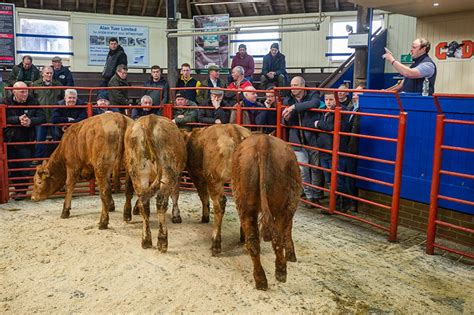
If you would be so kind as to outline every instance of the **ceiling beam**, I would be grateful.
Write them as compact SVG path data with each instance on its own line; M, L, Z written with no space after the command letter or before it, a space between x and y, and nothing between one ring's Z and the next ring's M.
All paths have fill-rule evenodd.
M144 0L143 3L141 12L141 16L144 16L147 8L148 2L148 0Z
M157 9L156 14L157 17L161 15L160 14L163 3L164 0L159 0Z
M238 8L241 16L245 16L243 9L243 8L242 4L238 3Z
M230 17L230 12L227 4L224 4L225 13L228 14L229 14Z
M335 6L337 11L340 11L340 5L339 0L335 0Z
M286 9L285 14L290 14L291 12L289 8L288 1L289 0L284 0L285 9L285 11Z
M27 0L24 0L24 7L27 8L28 7L28 3Z
M111 0L110 9L109 13L112 14L114 14L115 0Z
M40 0L40 8L43 9L44 7L44 1L42 0Z
M252 3L252 6L257 16L259 16L260 15L257 7L255 3Z
M302 6L302 10L303 12L301 13L306 13L305 4L305 0L300 0L301 6Z
M187 16L190 20L192 17L192 11L191 7L190 0L186 0L186 2Z
M269 9L271 14L273 15L274 14L274 10L272 5L269 1L268 4L269 5L267 5Z
M128 12L125 14L130 15L131 8L131 4L132 0L128 0L127 3L127 10L126 12Z
M80 0L76 0L76 11L78 11L80 6Z
M93 12L97 13L95 12L97 12L96 8L97 10L97 0L93 0Z
M202 15L202 13L199 7L200 6L194 6L198 14L198 15Z
M58 0L58 9L61 10L62 10L62 0Z

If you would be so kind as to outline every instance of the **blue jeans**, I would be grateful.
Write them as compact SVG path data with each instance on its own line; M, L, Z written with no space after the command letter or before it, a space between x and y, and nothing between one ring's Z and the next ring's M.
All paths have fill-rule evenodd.
M321 170L316 169L305 166L299 166L303 182L322 187L324 184L323 179L323 175ZM319 152L316 150L311 150L304 148L299 148L294 150L298 162L312 165L319 166ZM304 193L307 199L313 198L315 199L319 199L323 197L323 191L304 185L303 186Z
M36 133L36 141L45 141L47 137L48 133L49 133L52 138L53 136L53 131L54 127L50 126L37 126L35 127ZM37 158L41 158L48 157L51 153L52 149L51 145L45 144L38 144L35 146L35 150L34 157Z
M348 193L347 186L347 177L338 175L337 178L337 191L343 193ZM321 162L321 166L325 168L331 169L332 165L332 157L328 155L324 154L326 155L321 156L320 160ZM345 157L340 156L339 158L338 165L338 171L344 172L348 172L347 165L347 158ZM326 171L324 171L324 175L326 183L327 183L329 188L330 188L331 177L331 173Z

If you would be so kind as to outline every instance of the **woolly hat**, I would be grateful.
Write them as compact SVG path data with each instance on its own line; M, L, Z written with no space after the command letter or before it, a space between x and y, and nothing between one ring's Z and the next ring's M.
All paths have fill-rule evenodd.
M278 43L274 43L271 45L271 49L275 48L279 50L279 44Z

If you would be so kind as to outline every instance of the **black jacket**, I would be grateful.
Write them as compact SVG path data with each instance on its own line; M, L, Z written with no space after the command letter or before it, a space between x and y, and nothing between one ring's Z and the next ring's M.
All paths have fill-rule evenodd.
M184 80L182 75L175 86L178 88L183 87L197 87L201 86L201 82L192 77L187 81ZM186 99L193 101L193 102L197 103L197 90L185 90L184 92L186 96Z
M63 100L58 102L58 105L64 105L60 108L54 108L52 116L52 123L67 123L69 122L74 123L79 122L87 118L87 108L78 108L74 106L65 106L65 101ZM75 105L84 105L84 102L78 99ZM72 120L67 119L72 117Z
M200 123L215 124L215 120L218 119L224 124L229 122L229 114L221 107L217 108L219 109L199 109L198 114L198 120Z
M106 80L110 80L115 73L116 71L117 66L121 64L127 65L128 64L127 57L126 53L120 45L119 44L116 50L109 50L109 52L106 59L106 63L103 70L102 75L103 79Z
M352 154L358 154L359 137L353 136L342 136L342 140L345 144L345 146L341 147L341 150ZM350 133L359 134L360 132L360 117L362 116L356 115L343 115L347 123L345 131ZM358 106L354 111L354 107L351 102L347 108L347 111L352 111L356 112L360 111Z
M167 82L164 78L160 78L160 80L156 82L151 78L150 80L145 82L144 85L146 87L162 88L163 93L162 102L164 104L168 103L168 94L169 86ZM149 95L153 100L153 105L160 105L161 91L159 90L146 90L144 95Z
M25 103L19 103L14 100L12 96L8 98L5 98L4 103L11 106L20 106L25 105L25 108L7 108L6 115L8 125L18 125L18 127L7 127L4 131L4 136L5 142L18 142L31 141L35 140L35 126L46 122L46 117L42 108L29 108L33 105L39 105L38 101L29 95ZM30 118L31 122L30 127L24 127L20 125L19 117L25 114Z
M318 124L317 128L326 131L334 131L334 112L326 112L321 115ZM317 138L317 147L324 149L331 150L333 146L333 134L326 133L320 132ZM340 137L340 145L338 149L343 152L347 152L347 143L348 137ZM341 131L347 131L347 115L341 115ZM321 156L330 156L330 153L321 152ZM313 123L312 127L315 128L314 123Z
M436 79L437 71L436 66L432 59L427 55L429 54L425 54L415 59L414 58L414 63L409 68L414 68L422 63L433 63L435 67L435 71L433 75L429 80L429 95L432 95L434 92L434 88ZM406 92L418 93L422 93L424 77L415 79L404 78L403 85L403 91Z
M268 54L264 56L263 61L262 71L262 75L266 75L268 72L272 72L272 71L276 72L277 76L281 74L287 76L286 65L285 55L284 55L279 52L274 56L272 56L270 52Z
M299 104L292 94L290 97L284 99L284 105L295 105L295 110L292 111L288 121L285 121L282 117L282 123L288 126L314 127L314 122L319 119L321 113L309 110L311 109L318 109L320 104L320 97L318 91L305 91L305 95ZM317 146L317 138L318 136L316 132L312 132L293 129L289 129L289 142L314 146Z
M140 117L150 115L150 114L161 115L161 109L159 108L146 110L140 107L140 105L137 106L137 107L132 110L131 118L134 119L134 120L139 118Z

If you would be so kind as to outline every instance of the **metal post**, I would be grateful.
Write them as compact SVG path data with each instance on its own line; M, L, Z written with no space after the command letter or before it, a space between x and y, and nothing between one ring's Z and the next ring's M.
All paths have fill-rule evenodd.
M341 124L341 109L338 101L336 101L337 104L335 108L334 116L334 124L332 154L331 177L329 203L329 211L332 215L336 209L336 204L337 198L336 194L337 186L337 181L338 159L338 155L340 140L340 135L339 135ZM336 99L337 100L337 94L335 93Z
M438 207L438 199L440 183L440 174L442 158L442 147L444 135L444 124L445 114L438 114L436 121L436 127L434 147L433 165L432 178L431 190L430 195L430 206L428 224L427 232L427 236L426 253L430 255L434 254L434 245L436 233L436 223Z
M400 198L402 175L404 152L405 141L406 133L406 126L407 112L400 112L400 116L398 126L398 132L396 152L395 166L394 171L394 182L392 196L392 200L390 222L390 230L388 240L391 242L395 242L397 238L397 234L399 211Z
M282 139L282 128L281 124L282 114L282 99L281 95L278 90L275 90L275 93L277 93L276 114L276 137Z
M89 101L87 105L87 115L88 117L92 117L93 115L93 105L91 101Z
M9 197L8 184L8 177L7 156L7 147L5 142L4 144L4 136L3 131L6 125L6 108L4 105L0 105L0 172L0 203L4 203L8 202Z

